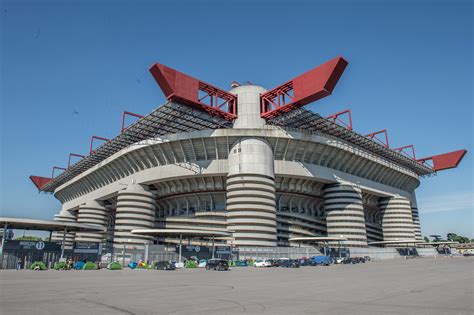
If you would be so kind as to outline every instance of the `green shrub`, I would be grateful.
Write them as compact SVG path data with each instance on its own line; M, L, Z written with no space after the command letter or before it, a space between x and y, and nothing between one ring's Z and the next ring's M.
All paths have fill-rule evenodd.
M112 270L121 270L122 268L121 264L118 262L113 262L109 264L108 263L107 269Z
M229 267L235 267L236 264L235 261L231 260L230 262L229 260Z
M82 269L85 270L93 270L97 269L97 265L95 263L91 262L86 262L83 267Z
M45 265L42 261L35 261L30 267L31 270L33 270L37 267L35 266L39 266L40 270L45 270L47 269Z
M198 267L197 263L193 260L187 260L185 264L185 268L196 268Z
M57 270L65 270L66 268L66 262L56 262L54 265L54 269Z

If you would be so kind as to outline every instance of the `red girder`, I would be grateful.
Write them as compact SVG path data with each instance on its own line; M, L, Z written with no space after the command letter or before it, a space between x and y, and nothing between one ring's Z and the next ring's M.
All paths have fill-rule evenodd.
M73 156L82 158L86 157L83 155L72 153L69 154L68 163L68 168L70 167L71 163L71 159Z
M416 160L415 150L413 145L412 144L401 147L393 149L394 150L407 156L414 160ZM411 148L411 154L405 150L409 148Z
M326 119L328 119L343 126L344 127L349 130L353 130L352 118L351 111L350 109L345 109L347 110L344 110L326 117ZM344 121L341 117L342 115L344 118L344 114L346 118L347 116L348 122Z
M132 116L138 118L143 118L143 116L138 114L127 111L123 111L122 116L122 121L121 132L128 128L126 127L125 126L125 119L126 115Z
M50 178L38 176L32 176L34 175L28 177L30 178L30 179L39 190L45 185L53 180L53 178Z
M54 166L52 169L52 174L51 178L55 179L53 178L55 178L54 173L55 175L55 170L61 170L65 171L66 169L66 168Z
M222 117L228 120L234 120L237 116L237 96L202 81L159 63L156 63L151 66L150 71L153 76L168 100L180 102Z
M346 67L348 63L343 57L337 57L267 92L261 95L261 116L268 119L278 116L284 113L303 106L327 96L331 94Z
M428 160L432 163L432 167L435 171L439 171L454 168L456 168L459 164L467 152L467 150L464 149L446 153L420 159L416 160L423 164L427 164Z
M388 134L386 129L384 129L379 131L371 133L365 136L366 137L367 137L383 145L384 147L389 148L389 143ZM380 138L376 136L383 133L385 135L384 139L380 139Z
M94 139L105 141L109 141L110 139L105 138L97 136L92 136L91 139L90 145L90 149L89 154L92 154L93 150L93 145Z

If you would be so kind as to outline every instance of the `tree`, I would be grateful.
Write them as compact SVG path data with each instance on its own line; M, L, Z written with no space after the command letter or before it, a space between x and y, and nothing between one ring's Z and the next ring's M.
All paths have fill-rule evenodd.
M26 236L22 236L15 238L15 240L24 241L42 241L42 238L40 237L32 236L24 235Z
M462 243L469 243L469 238L459 235L458 235L455 233L448 233L447 236L447 240L450 241Z
M429 238L426 236L424 236L424 241L426 242L430 242Z

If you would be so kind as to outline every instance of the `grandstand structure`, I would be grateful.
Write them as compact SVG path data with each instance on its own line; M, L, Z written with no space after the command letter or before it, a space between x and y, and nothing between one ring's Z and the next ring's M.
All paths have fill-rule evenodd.
M290 239L305 237L334 237L347 239L346 246L365 247L371 242L406 240L422 240L415 191L420 184L420 179L457 166L467 151L461 150L420 159L416 157L413 145L391 148L386 129L364 136L353 129L350 109L325 118L303 107L331 94L348 63L343 57L337 57L271 90L251 84L240 85L236 83L227 91L158 63L152 65L150 71L168 101L145 116L124 111L121 133L112 139L92 136L89 155L70 154L67 168L54 167L52 177L30 176L39 191L52 193L63 205L55 220L99 225L107 228L107 232L84 232L70 233L66 236L67 246L72 247L75 242L105 243L116 248L129 245L139 248L148 243L175 244L179 241L174 237L131 233L136 229L197 229L230 232L231 236L218 238L218 242L235 246L292 246ZM127 114L137 118L129 127L124 125ZM93 140L104 141L98 148L93 148ZM76 163L71 163L71 157L80 158ZM195 243L205 242L196 238Z

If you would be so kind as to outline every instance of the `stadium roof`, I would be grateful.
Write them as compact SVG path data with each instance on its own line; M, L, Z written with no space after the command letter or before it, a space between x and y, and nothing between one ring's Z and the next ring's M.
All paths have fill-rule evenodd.
M94 231L105 232L106 228L101 226L88 224L68 222L51 221L31 219L19 218L4 217L0 217L0 227L4 227L6 225L8 229L40 230L49 231L61 231L65 230L72 231Z
M336 137L358 146L369 151L377 154L410 169L419 175L428 175L435 172L432 168L414 160L396 151L386 147L358 133L337 124L309 110L302 108L298 108L269 120L268 123L287 128L294 128L303 131L316 131Z
M126 129L116 137L106 142L96 149L89 155L67 169L59 175L37 188L41 191L52 192L58 187L124 148L134 143L162 135L184 132L209 129L230 128L232 123L222 118L186 105L182 105L174 102L170 102L159 107L149 114L140 119Z
M169 236L175 235L189 236L216 237L224 237L233 235L229 232L203 229L195 229L189 228L191 229L135 229L130 232L134 234L146 235Z
M134 143L162 135L184 132L232 127L232 122L208 112L175 102L168 102L135 122L116 137L104 143L87 156L68 168L55 178L47 178L34 176L30 177L37 186L40 191L52 192L58 187L126 147ZM268 120L268 123L288 129L293 128L302 132L315 131L341 139L388 159L409 169L420 175L428 175L434 173L433 169L410 158L396 151L386 147L366 137L359 134L306 109L298 108Z

